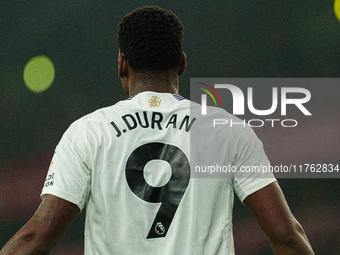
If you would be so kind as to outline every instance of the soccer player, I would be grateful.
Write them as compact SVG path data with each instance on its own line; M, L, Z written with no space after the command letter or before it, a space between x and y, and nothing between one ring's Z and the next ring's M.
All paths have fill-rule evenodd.
M187 60L182 48L183 40L183 26L174 14L158 7L148 6L134 10L125 16L119 25L118 40L119 48L118 71L123 87L129 98L110 107L100 109L74 122L65 133L56 148L41 196L42 202L34 215L22 229L5 245L0 254L48 254L67 230L73 220L86 204L85 243L85 254L150 255L219 255L234 254L232 231L232 212L234 191L253 214L267 236L275 254L314 254L303 229L291 213L279 186L274 178L242 178L230 176L225 178L191 178L191 165L202 156L206 148L190 146L190 133L196 128L204 128L205 119L199 119L190 115L189 101L178 94L179 84L178 77L185 71ZM239 167L243 165L264 165L269 164L261 143L249 127L220 127L218 131L218 140L224 150L214 156L224 163ZM225 119L235 118L221 109L210 109ZM217 134L209 132L201 139L208 141Z

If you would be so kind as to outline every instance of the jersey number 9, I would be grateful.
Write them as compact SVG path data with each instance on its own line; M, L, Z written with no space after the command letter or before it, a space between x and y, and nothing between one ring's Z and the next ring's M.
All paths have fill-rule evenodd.
M131 190L136 196L145 201L152 203L162 203L157 213L147 236L147 239L165 237L167 233L182 198L188 186L190 178L190 167L189 160L181 149L173 145L161 143L147 143L135 149L128 158L125 171L127 182ZM146 181L144 177L144 167L150 160L163 160L168 162L171 167L172 172L170 180L163 186L159 187L150 186Z

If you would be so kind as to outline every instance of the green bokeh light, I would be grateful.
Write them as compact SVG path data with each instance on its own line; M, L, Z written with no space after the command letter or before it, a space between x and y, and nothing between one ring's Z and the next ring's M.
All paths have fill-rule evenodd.
M39 93L43 92L49 88L53 82L55 74L55 70L52 62L48 57L44 56L38 56L34 57L27 63L25 67L23 77L24 75L24 80L26 85L32 92Z
M335 0L334 5L334 9L336 16L340 22L340 0Z

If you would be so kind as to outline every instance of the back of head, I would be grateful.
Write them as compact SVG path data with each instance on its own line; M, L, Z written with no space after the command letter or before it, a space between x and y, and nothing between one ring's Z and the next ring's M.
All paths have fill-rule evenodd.
M183 51L183 41L184 29L182 24L176 15L169 11L155 6L145 6L134 10L126 15L119 24L118 39L119 52L124 55L134 72L147 71L153 71L176 70L179 66Z

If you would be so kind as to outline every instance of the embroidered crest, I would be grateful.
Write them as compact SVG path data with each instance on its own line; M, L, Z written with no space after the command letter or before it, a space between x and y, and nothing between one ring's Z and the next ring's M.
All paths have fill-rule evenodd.
M149 106L152 107L159 107L160 104L162 100L158 97L156 96L152 96L150 100L149 98Z

